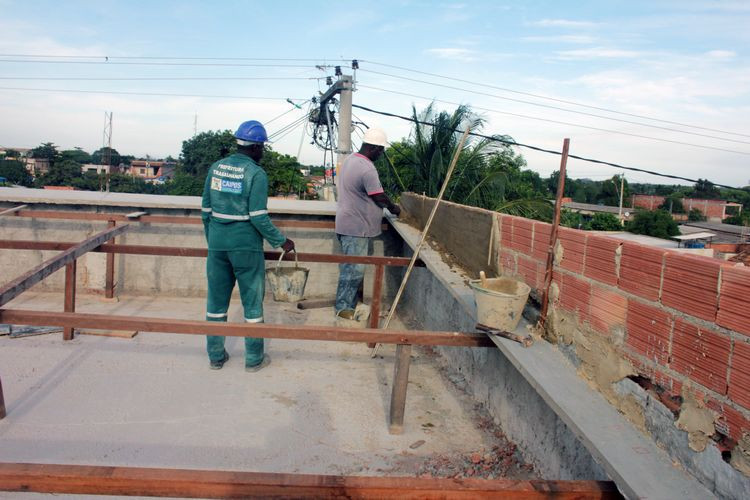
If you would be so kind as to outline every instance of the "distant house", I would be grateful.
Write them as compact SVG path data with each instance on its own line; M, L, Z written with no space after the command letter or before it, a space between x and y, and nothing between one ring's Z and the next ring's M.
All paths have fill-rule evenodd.
M730 216L740 212L743 205L724 200L710 199L682 198L681 201L686 213L696 208L710 221L720 222ZM649 210L655 210L664 203L666 198L663 196L654 195L636 194L632 196L632 205L636 208L643 208ZM727 213L727 207L731 207L736 210L731 213Z
M50 163L49 159L43 158L30 158L26 157L25 160L25 166L27 170L34 177L44 174L48 172L50 167Z
M165 182L173 177L176 166L176 162L144 160L133 160L130 165L123 165L123 173L144 179L147 182L158 184Z
M12 160L22 160L28 157L31 153L31 149L27 148L4 147L0 147L0 155L3 159ZM16 154L12 154L15 152ZM7 153L11 153L10 155Z
M99 164L84 164L81 168L83 174L90 172L94 172L98 174L103 174L114 173L118 170L118 166L114 166Z

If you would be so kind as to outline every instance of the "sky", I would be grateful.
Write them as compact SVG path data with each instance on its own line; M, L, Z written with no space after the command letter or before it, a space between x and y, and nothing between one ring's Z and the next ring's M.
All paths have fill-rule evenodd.
M620 165L734 186L750 185L750 1L480 1L463 2L415 1L344 2L166 1L0 1L0 147L30 148L49 141L64 149L79 147L91 152L103 145L105 113L112 112L112 146L122 154L179 157L183 141L202 131L234 129L243 121L257 118L277 138L272 147L307 164L323 164L324 152L312 144L302 125L280 134L308 111L309 100L323 92L336 64L356 79L354 104L405 116L434 102L435 109L453 111L459 103L468 105L485 120L481 133L510 135L516 142L560 152L565 137L570 139L570 154ZM383 128L391 141L410 135L410 123L355 108L355 121ZM570 177L603 180L624 170L571 158L567 166ZM561 156L519 147L529 167L545 177L559 168ZM675 181L625 170L629 182L671 183ZM361 143L359 129L352 137L355 148ZM359 71L351 70L352 59L359 61Z

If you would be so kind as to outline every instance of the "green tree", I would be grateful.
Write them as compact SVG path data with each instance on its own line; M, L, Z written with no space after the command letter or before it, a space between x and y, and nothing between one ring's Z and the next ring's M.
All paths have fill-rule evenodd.
M664 201L658 208L672 213L684 214L685 210L684 206L682 202L683 197L682 193L674 193L667 197L666 197Z
M121 156L117 150L113 148L106 147L102 147L94 152L91 156L91 163L103 165L101 164L113 165L118 166L121 162ZM108 161L107 154L109 154L109 159Z
M587 229L598 231L623 231L623 226L616 215L609 213L595 213L588 224Z
M76 162L80 164L85 164L92 163L92 156L81 148L76 146L73 150L63 150L60 154L60 159L64 161L65 160L70 160Z
M35 183L39 188L46 185L55 186L71 186L74 179L82 177L80 164L70 160L65 160L52 163L48 172L42 175L36 179Z
M297 194L306 191L306 182L300 171L301 166L295 157L289 155L277 153L267 146L260 163L268 176L269 190L269 195Z
M197 178L184 172L178 171L175 175L175 177L165 185L166 193L170 195L187 196L201 196L204 185L204 179Z
M31 157L37 159L48 159L51 167L54 163L58 160L60 155L58 150L56 146L51 142L46 142L48 143L43 143L39 146L32 149L31 153Z
M698 182L694 186L691 196L695 198L706 199L716 199L720 198L721 194L719 189L712 183L708 180L699 178Z
M10 183L22 185L28 187L32 185L32 178L26 169L23 161L0 159L0 177L5 177Z
M575 212L571 210L565 209L561 209L560 226L568 227L576 229L584 229L584 221L583 217L579 212Z
M620 176L615 175L610 179L607 180L602 183L601 191L597 199L598 203L609 206L619 206L620 200L620 190L622 181ZM627 180L624 180L623 204L630 195L630 189Z
M180 157L180 163L178 169L186 174L194 176L200 179L204 179L209 167L215 162L223 158L236 151L236 141L231 130L225 130L223 131L209 131L201 133L183 142Z
M694 208L689 211L688 216L688 221L693 222L706 221L707 219L705 215L699 209L695 208Z
M637 234L642 234L666 239L679 234L679 229L677 224L668 212L661 210L653 211L638 211L632 220L626 223L625 229L630 232Z

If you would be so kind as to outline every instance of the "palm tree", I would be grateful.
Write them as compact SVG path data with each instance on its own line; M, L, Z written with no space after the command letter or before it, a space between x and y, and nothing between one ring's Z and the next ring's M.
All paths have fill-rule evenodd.
M526 164L523 158L512 150L513 138L503 135L488 137L470 136L464 144L452 177L446 190L445 199L454 202L538 219L551 218L551 206L539 193L538 197L509 200L506 194L510 182L520 181L520 167ZM469 106L461 105L452 114L445 111L437 112L432 103L420 113L413 106L412 113L415 124L408 141L392 148L399 158L400 169L392 165L387 174L390 179L391 170L398 176L399 170L404 174L399 177L405 180L405 187L412 191L432 197L437 196L444 181L450 161L463 131L468 126L474 132L480 132L485 122L483 118L472 112Z

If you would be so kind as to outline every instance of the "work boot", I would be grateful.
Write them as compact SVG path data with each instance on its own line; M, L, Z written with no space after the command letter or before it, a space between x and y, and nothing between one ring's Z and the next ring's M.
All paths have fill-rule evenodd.
M247 366L246 364L245 370L246 372L253 373L257 372L267 366L271 364L271 359L268 354L264 354L261 362L255 365Z
M210 361L210 369L215 370L223 369L222 368L223 366L229 358L228 352L224 349L223 355L221 359L217 361Z

